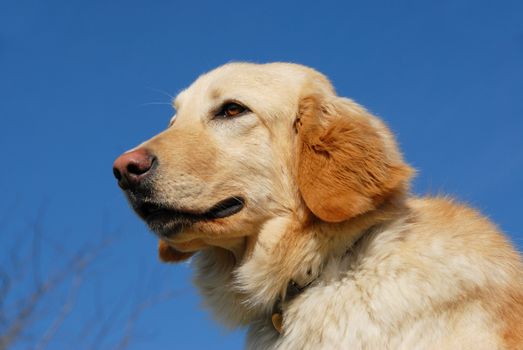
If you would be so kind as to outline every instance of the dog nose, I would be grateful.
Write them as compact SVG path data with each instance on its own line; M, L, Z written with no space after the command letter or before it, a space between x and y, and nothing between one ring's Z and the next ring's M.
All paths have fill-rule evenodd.
M139 185L149 174L157 158L150 154L146 149L140 148L123 154L114 161L113 168L114 177L118 180L118 184L123 190L131 189Z

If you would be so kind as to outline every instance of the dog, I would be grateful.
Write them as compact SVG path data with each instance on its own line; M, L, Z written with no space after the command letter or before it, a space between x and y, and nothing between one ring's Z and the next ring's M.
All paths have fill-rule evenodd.
M497 227L472 209L446 197L416 197L409 192L409 183L414 171L404 160L393 135L384 123L352 100L337 96L328 78L311 68L289 63L230 63L201 76L174 100L175 114L166 130L118 158L114 164L114 174L133 208L159 238L159 258L165 262L179 262L191 258L195 271L195 282L208 308L220 323L232 328L247 327L246 348L255 349L523 349L523 264L520 256Z

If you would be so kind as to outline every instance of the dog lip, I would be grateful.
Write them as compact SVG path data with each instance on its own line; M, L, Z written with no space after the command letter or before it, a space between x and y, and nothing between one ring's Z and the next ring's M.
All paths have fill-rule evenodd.
M174 214L177 212L175 211L167 208L154 203L148 202L144 202L136 207L136 209L138 213L144 220L149 221L155 217L163 214L167 214L169 213Z
M169 207L158 203L150 202L142 202L134 206L139 216L148 223L164 219L165 220L170 220L182 221L186 223L193 223L199 221L203 221L224 218L235 214L242 210L244 206L244 201L242 197L234 196L221 201L216 204L206 211L202 212L196 212L188 210L182 210Z
M208 210L206 215L212 218L224 218L235 214L242 210L244 206L244 202L243 198L239 197L231 197L218 203L210 209Z

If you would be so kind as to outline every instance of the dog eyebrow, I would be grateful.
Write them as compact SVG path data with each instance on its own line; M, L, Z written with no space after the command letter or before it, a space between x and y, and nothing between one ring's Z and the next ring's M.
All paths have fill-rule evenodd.
M215 88L211 90L210 95L212 99L217 100L219 99L221 95L221 91L217 88Z

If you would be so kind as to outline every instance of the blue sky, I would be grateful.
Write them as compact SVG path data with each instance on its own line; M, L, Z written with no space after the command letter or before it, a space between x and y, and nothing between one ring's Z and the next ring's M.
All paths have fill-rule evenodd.
M242 347L243 332L226 333L199 305L200 300L190 282L191 271L186 265L162 266L156 259L156 240L130 211L112 176L111 163L120 153L164 129L172 113L168 95L174 95L202 73L229 61L289 61L309 65L330 76L340 95L351 97L384 119L397 134L406 159L419 171L412 190L418 194L449 194L477 208L495 221L522 250L523 242L521 224L523 184L523 1L295 1L281 2L125 1L5 0L0 3L0 145L2 152L0 219L1 264L6 264L7 253L32 238L31 223L37 220L43 229L45 253L35 258L44 275L58 266L65 256L49 247L55 241L72 253L87 243L112 235L116 242L104 251L77 298L75 307L50 348L69 348L76 334L100 303L108 310L130 309L130 301L171 289L176 296L145 311L137 322L132 349L199 348L229 349ZM35 338L49 325L50 317L42 317L33 328ZM20 287L19 293L30 287L28 282Z

